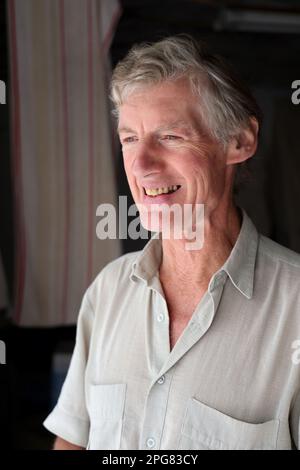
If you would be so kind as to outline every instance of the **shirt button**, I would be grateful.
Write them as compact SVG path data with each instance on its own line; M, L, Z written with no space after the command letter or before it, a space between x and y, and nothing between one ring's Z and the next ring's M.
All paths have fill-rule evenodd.
M157 321L160 322L162 322L164 319L164 315L163 314L159 314L157 317Z
M155 445L155 439L151 438L148 438L146 442L148 448L153 448Z
M157 382L159 384L163 384L165 381L165 376L163 376L159 378Z

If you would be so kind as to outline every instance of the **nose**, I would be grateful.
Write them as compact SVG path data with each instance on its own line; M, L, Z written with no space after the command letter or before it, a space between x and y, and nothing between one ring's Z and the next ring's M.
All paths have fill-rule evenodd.
M132 165L132 171L135 177L139 178L151 174L160 172L162 170L163 162L158 148L159 147L148 141L142 141L137 144L135 151L134 159Z

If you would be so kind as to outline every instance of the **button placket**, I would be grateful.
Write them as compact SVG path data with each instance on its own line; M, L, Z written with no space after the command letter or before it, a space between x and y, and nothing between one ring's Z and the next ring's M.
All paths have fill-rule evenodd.
M147 355L150 369L151 369L154 375L159 374L159 371L168 358L170 352L169 347L169 327L167 307L164 299L157 290L152 292L152 310L149 317L149 322L147 325L146 337L147 345Z
M151 448L155 447L156 442L154 438L148 438L146 442L146 445L147 447L153 449Z
M143 431L141 437L141 449L155 449L159 450L161 448L161 444L165 421L165 417L167 410L169 391L174 371L162 376L153 381L146 400L145 415L144 414ZM158 383L163 379L164 386Z

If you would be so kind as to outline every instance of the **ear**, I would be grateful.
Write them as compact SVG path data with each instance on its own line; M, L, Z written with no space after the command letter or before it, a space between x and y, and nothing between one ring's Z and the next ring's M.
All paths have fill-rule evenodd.
M238 135L232 138L228 144L226 152L226 163L231 164L240 163L247 160L255 154L257 147L257 139L259 127L257 120L253 117L251 117L248 127L246 129L242 129Z

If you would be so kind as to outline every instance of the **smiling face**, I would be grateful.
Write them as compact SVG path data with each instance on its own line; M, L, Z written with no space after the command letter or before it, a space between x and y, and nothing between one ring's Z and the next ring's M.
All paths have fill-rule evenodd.
M175 82L166 82L150 87L146 87L132 93L119 108L119 123L118 130L122 147L125 169L129 184L136 205L170 204L204 204L206 213L213 210L217 205L224 191L226 162L224 153L220 145L211 138L205 130L199 114L199 101L192 92L186 80L182 79ZM142 223L146 228L150 229L148 221L142 219Z

